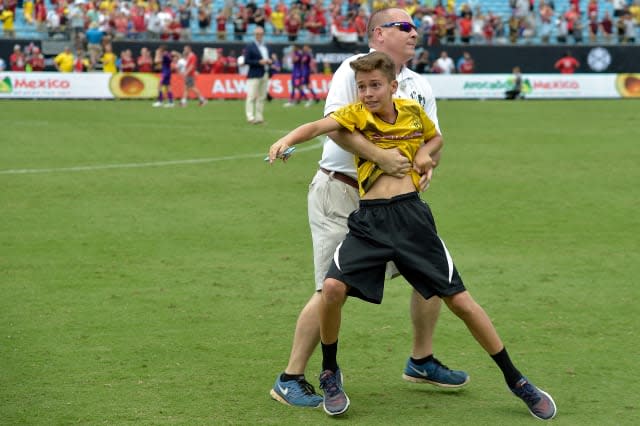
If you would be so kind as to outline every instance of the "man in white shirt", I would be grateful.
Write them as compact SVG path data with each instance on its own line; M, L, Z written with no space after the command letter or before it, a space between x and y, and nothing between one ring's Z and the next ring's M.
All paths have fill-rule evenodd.
M439 58L434 62L433 70L438 73L445 74L451 74L455 72L455 64L453 60L449 57L447 51L442 51Z
M396 149L384 150L377 147L358 133L344 132L332 133L332 139L326 139L318 170L311 183L308 196L308 213L313 242L316 290L299 315L288 365L282 374L278 376L270 393L273 398L285 404L306 407L316 407L322 404L323 399L305 379L304 374L308 361L320 340L319 317L322 285L337 245L343 240L347 230L347 218L358 206L359 199L356 179L356 171L353 154L341 148L337 143L349 146L350 150L379 164L388 175L403 177L413 165ZM431 87L427 81L404 65L414 57L418 34L411 18L403 9L391 8L375 12L370 18L368 28L370 49L387 53L397 65L398 97L411 98L420 103L440 134L436 104ZM464 386L470 380L466 372L451 370L433 357L432 339L442 300L436 297L426 300L414 290L411 297L410 311L414 333L412 353L404 370L403 379L416 383L426 383L449 388ZM344 61L333 76L324 111L325 116L345 105L358 100L354 74L348 63L363 55L356 55Z

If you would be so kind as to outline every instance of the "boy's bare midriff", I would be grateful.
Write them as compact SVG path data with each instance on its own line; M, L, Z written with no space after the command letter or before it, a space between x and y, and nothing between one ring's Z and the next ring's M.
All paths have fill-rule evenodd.
M367 193L360 198L365 199L388 199L395 196L417 191L410 175L405 175L402 179L387 175L381 175L373 184Z

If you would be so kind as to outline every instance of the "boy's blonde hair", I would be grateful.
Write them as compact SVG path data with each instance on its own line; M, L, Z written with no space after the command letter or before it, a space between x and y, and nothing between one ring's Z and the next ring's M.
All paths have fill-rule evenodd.
M386 54L382 52L374 51L355 60L350 63L350 66L356 74L359 72L370 72L376 70L380 70L390 83L396 79L395 64L391 58Z

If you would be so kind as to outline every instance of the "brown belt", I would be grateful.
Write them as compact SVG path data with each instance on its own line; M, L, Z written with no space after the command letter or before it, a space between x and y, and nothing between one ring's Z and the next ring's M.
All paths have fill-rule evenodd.
M333 177L334 178L356 189L358 189L358 184L356 180L349 176L345 174L338 172L328 170L324 168L320 168L321 171L326 174Z

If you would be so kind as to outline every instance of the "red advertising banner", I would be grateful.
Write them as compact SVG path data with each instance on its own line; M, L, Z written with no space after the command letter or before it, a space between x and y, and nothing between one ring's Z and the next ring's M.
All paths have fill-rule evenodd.
M243 99L246 95L246 77L239 74L198 74L195 80L197 89L208 99ZM156 74L132 73L115 74L110 83L110 89L117 98L154 98L157 94L159 79ZM291 78L290 74L276 74L269 80L269 92L274 99L289 99ZM324 99L328 93L331 76L322 74L312 74L310 83L310 87L320 98ZM175 97L180 98L185 88L183 76L173 74L171 87ZM192 93L189 97L195 97Z

